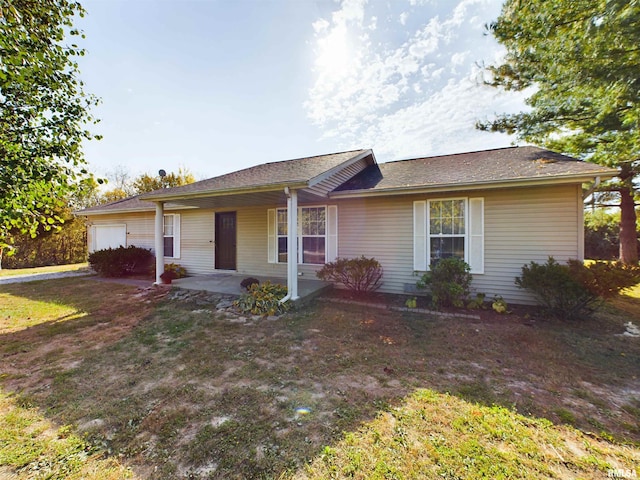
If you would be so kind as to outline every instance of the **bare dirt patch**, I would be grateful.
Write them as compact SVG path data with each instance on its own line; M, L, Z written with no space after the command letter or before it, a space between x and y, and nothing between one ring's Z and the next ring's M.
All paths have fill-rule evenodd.
M43 409L59 424L78 425L93 443L129 460L141 478L272 478L297 469L331 443L401 401L417 388L428 388L487 405L500 404L526 414L576 426L585 431L629 441L640 442L640 386L637 376L640 364L639 339L619 336L628 320L611 311L579 323L553 322L524 309L505 316L479 310L477 318L447 318L348 304L337 304L321 299L299 311L272 321L217 311L215 298L203 299L151 291L146 295L131 287L114 287L107 299L90 298L84 306L89 315L57 331L52 325L6 335L0 351L4 362L2 388L18 392ZM403 304L403 298L379 297L393 305Z

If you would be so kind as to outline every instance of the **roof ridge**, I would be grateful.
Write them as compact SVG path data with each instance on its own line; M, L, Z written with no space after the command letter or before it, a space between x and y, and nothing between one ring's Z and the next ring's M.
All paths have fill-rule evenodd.
M532 145L522 145L524 146L519 146L499 147L490 149L478 150L466 152L460 152L456 153L427 156L395 160L384 162L384 164L403 162L415 160L428 159L445 157L449 157L474 154L479 153L497 151L530 147L537 148L542 150L546 150L539 147Z
M362 152L366 151L371 149L358 149L356 150L349 150L341 152L336 152L332 153L315 155L306 157L302 157L284 160L278 160L270 162L261 163L236 170L212 177L196 181L189 185L197 184L207 182L215 178L219 178L231 175L235 175L255 168L262 167L266 165L271 165L302 160L306 160L311 159L349 153ZM181 188L179 187L173 187L176 188Z
M283 160L277 160L260 164L255 166L265 165L269 165L278 163L282 163L295 161L300 160L306 160L323 157L326 157L334 155L339 155L348 153L363 152L372 149L355 149L353 150L349 150L343 151L324 154L313 155L311 156L301 157ZM247 168L253 168L252 166Z

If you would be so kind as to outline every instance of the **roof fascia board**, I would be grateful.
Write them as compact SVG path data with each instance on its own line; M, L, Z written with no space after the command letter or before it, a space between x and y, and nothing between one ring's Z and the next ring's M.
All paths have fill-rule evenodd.
M76 215L86 216L105 215L113 214L134 213L138 213L155 212L155 207L150 203L149 207L140 207L133 209L119 209L103 210L92 212L88 212L84 213L81 211L72 212ZM182 206L178 205L174 206L165 206L165 211L187 210L196 209L199 207L189 206Z
M352 165L362 159L367 157L367 156L371 155L373 162L372 164L377 164L376 160L372 150L368 149L363 152L326 171L310 179L308 183L310 187L318 184L335 174L337 172Z
M332 192L328 193L330 198L352 198L374 196L400 195L426 193L435 193L461 191L533 186L584 183L592 181L597 177L606 178L612 178L616 175L608 172L603 172L586 175L585 174L548 178L520 180L511 180L452 184L444 184L422 187L399 187L377 190L359 190Z
M212 197L243 194L260 193L283 190L285 187L297 189L308 187L308 183L303 181L299 181L284 182L273 184L258 186L236 188L219 190L208 190L195 192L164 195L156 193L147 195L141 195L140 200L149 201L153 202Z

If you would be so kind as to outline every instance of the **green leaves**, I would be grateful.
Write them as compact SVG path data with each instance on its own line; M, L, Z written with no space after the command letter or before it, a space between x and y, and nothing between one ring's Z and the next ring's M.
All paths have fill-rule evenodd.
M620 168L626 192L635 190L633 179L640 170L640 29L640 2L619 0L506 0L500 17L487 28L507 50L504 63L488 68L491 77L487 84L509 90L534 89L526 101L532 110L515 114L499 115L494 119L476 124L479 129L517 134L520 139L602 165ZM636 221L632 203L624 201L623 194L620 207L630 215L623 215L623 222L628 222L622 241L621 259L628 263L638 262L634 225Z
M85 126L96 122L88 113L89 108L97 103L97 98L84 93L81 82L77 79L79 67L71 59L85 52L77 44L65 45L65 32L75 36L80 32L71 28L74 15L84 13L79 3L66 0L0 0L0 232L16 229L36 234L41 224L50 229L60 224L60 218L52 214L70 194L74 193L80 181L88 175L77 167L84 164L81 143L94 137Z
M489 28L499 42L508 49L504 64L490 67L492 76L491 85L508 89L522 90L533 85L537 90L527 99L533 111L514 115L501 115L492 121L481 124L480 128L496 131L516 132L520 138L530 142L546 145L573 155L607 165L616 165L618 161L638 158L640 154L640 140L637 132L640 121L640 78L637 73L640 65L640 30L636 21L640 16L640 4L636 2L577 0L535 0L528 2L507 0L500 16Z

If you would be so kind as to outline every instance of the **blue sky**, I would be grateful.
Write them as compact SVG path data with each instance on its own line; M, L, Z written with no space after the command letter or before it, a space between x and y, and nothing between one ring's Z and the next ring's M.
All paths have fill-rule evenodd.
M134 175L186 167L201 179L261 163L358 148L372 148L379 162L407 158L509 146L514 139L507 136L474 131L474 120L502 112L515 112L524 109L523 94L506 94L482 85L482 65L496 62L504 52L489 35L485 35L484 25L497 17L502 2L495 0L340 0L84 0L88 15L76 24L84 30L87 55L82 59L81 70L86 89L103 100L94 113L102 122L92 129L105 138L85 144L86 157L92 171L102 176L122 165Z

